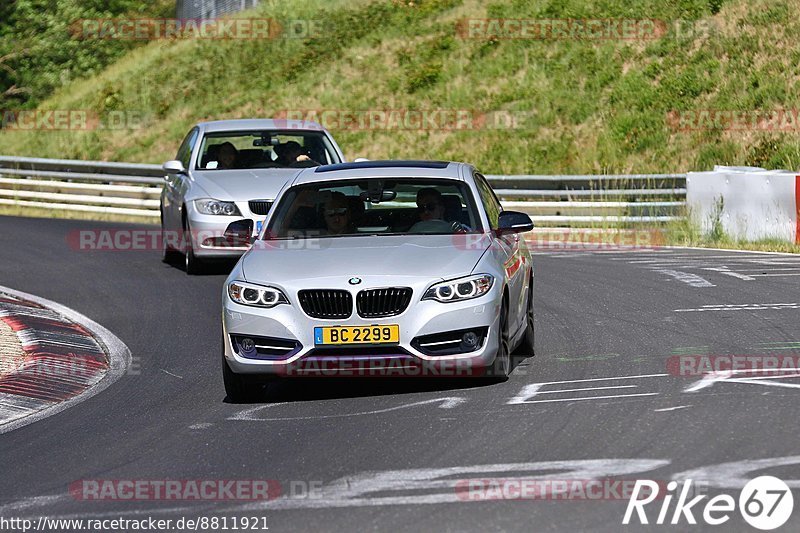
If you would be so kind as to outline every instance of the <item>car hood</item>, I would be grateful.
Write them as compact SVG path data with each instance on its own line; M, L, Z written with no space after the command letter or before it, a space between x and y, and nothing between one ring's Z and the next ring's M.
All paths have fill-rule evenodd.
M316 282L326 279L338 280L337 286L353 277L363 278L365 282L382 278L403 278L448 279L470 274L492 241L487 236L473 235L421 235L417 236L399 235L395 236L366 236L323 238L306 240L256 241L252 249L243 257L241 265L246 281L268 283L294 283L302 280Z
M300 172L296 169L253 169L247 170L194 171L192 175L196 184L211 198L228 201L247 201L253 199L274 199L284 184ZM201 198L199 190L197 198Z

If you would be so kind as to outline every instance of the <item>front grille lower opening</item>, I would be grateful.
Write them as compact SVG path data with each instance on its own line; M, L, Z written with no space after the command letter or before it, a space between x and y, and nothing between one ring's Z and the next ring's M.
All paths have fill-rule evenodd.
M348 346L334 346L330 347L319 347L313 349L303 356L304 358L313 357L379 357L398 356L410 357L410 355L406 350L399 346L352 347Z

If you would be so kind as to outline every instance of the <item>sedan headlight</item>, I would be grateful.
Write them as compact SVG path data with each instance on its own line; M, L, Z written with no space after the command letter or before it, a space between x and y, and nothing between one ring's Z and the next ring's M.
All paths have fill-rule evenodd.
M230 298L235 302L244 305L265 308L271 308L281 304L289 304L288 300L284 294L278 289L271 287L257 285L240 281L233 281L228 286L228 293Z
M445 303L465 300L479 297L489 292L493 284L494 278L488 274L482 274L439 283L430 287L423 296L422 300L434 300Z
M201 214L210 215L237 216L241 216L241 214L235 203L231 202L223 201L212 199L202 199L198 200L195 200L195 207Z

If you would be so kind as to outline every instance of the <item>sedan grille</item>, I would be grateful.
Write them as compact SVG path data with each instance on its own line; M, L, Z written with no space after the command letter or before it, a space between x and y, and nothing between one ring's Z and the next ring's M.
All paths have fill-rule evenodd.
M299 291L298 295L300 303L305 313L312 318L335 319L342 319L350 317L353 305L352 296L347 290L323 289L315 289L313 290L303 290Z
M267 215L273 202L266 200L252 200L248 202L250 211L257 215Z
M398 315L405 311L411 301L413 290L410 288L392 288L370 289L360 291L357 296L357 312L363 318L375 318L388 317Z

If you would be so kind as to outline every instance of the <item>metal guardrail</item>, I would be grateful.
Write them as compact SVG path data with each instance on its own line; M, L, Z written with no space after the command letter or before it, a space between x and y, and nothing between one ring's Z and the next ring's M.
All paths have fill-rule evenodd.
M524 211L538 224L549 226L614 223L662 223L682 217L686 194L686 174L637 174L633 175L582 175L562 176L528 175L519 176L491 175L487 177L506 208ZM159 198L163 182L163 171L159 165L47 159L0 156L0 204L49 209L114 214L150 218L159 217Z
M0 205L13 205L48 209L122 215L150 218L159 216L159 198L163 181L163 171L160 165L152 165L0 156Z
M622 224L648 224L669 222L683 217L686 203L686 174L585 175L486 175L505 208L527 212L536 224L546 226Z

